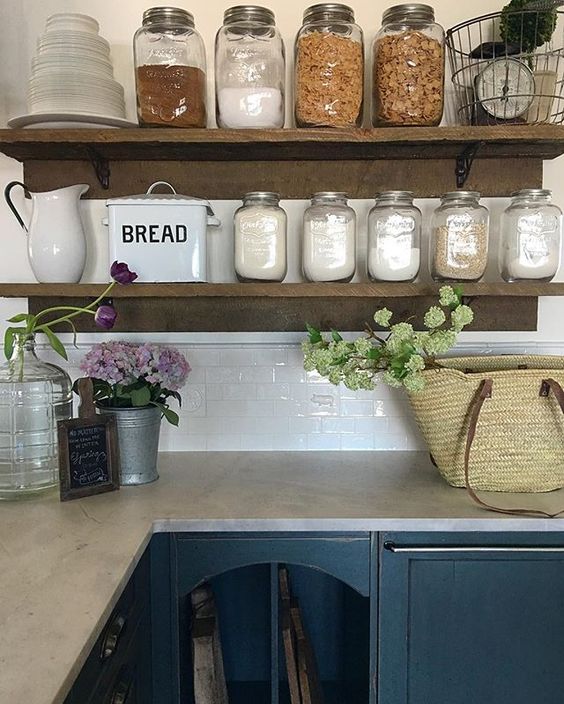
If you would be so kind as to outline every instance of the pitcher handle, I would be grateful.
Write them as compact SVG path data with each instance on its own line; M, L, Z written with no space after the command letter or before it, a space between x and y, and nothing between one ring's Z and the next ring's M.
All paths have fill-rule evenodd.
M26 198L31 198L30 191L24 183L16 181L11 181L13 182L8 183L4 190L4 197L9 207L19 223L27 234L29 230L18 211L13 202L11 198L11 191L15 186L19 186L23 188L24 192Z

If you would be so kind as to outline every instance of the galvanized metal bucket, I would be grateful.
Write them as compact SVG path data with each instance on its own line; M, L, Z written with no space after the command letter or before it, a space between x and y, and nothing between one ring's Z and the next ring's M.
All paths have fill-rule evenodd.
M161 412L157 407L153 406L138 408L99 408L100 414L114 414L116 418L120 457L120 485L137 485L149 483L158 479L157 464L159 436L161 421Z

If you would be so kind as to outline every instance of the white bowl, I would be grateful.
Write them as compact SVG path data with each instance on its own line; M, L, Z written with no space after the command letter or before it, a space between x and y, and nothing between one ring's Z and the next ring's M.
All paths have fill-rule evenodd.
M50 45L62 43L65 44L80 43L85 45L105 47L109 48L109 42L101 36L89 32L73 31L52 31L39 37L37 41L37 45Z
M99 25L96 19L90 16L84 14L68 12L70 13L57 13L48 17L46 21L46 34L53 31L70 30L86 32L97 34L99 31Z

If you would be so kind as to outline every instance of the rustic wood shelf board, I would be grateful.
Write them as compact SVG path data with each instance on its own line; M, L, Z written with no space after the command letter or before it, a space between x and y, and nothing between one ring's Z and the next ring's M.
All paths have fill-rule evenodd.
M564 153L564 125L513 125L509 126L348 129L338 130L322 129L233 130L217 129L90 129L48 130L42 129L0 130L0 151L19 160L89 160L88 147L104 158L114 160L206 160L217 161L242 160L295 160L436 159L456 158L468 146L482 141L478 158L534 157L538 159L552 159Z
M334 299L431 297L437 295L441 284L399 283L262 283L135 283L128 286L116 286L111 293L111 298L271 298L302 299L311 298ZM45 298L95 298L105 290L106 284L85 283L69 284L7 283L0 285L0 297ZM463 285L464 294L469 297L519 297L564 296L564 283L544 283L524 282L520 283L469 283Z

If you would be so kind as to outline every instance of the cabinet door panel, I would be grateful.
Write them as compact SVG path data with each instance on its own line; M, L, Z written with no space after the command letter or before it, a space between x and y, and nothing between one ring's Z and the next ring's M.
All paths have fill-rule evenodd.
M564 699L564 552L560 551L562 536L550 538L553 545L533 546L528 538L521 544L508 545L500 536L496 544L491 537L480 547L471 544L469 536L449 536L448 542L437 547L410 539L403 552L381 551L379 684L380 704L477 704L484 702L500 704L556 704Z

